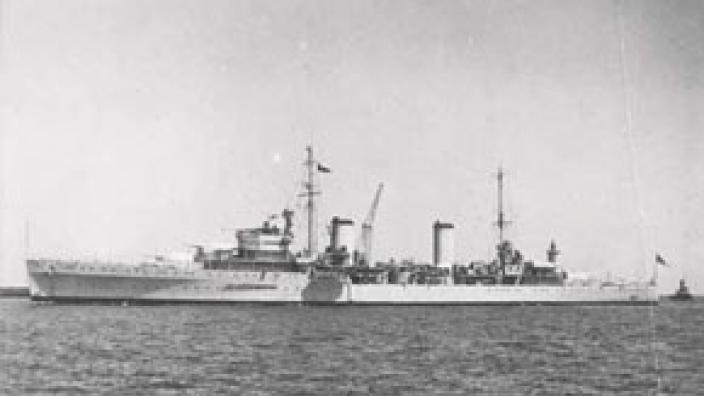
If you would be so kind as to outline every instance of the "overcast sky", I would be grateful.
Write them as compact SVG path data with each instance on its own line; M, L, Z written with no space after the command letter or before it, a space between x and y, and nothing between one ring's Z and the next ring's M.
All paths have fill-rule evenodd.
M318 158L334 171L322 177L321 222L335 214L362 220L379 181L386 183L375 225L375 257L431 259L431 224L436 218L455 223L457 260L486 259L498 235L491 225L496 207L494 175L499 164L506 169L508 216L514 220L507 234L528 257L543 259L550 239L556 239L566 269L645 278L658 251L673 264L661 271L662 289L670 292L683 273L696 291L704 293L704 45L704 3L697 1L207 1L4 1L1 12L3 100L2 151L0 285L25 284L24 257L89 257L126 259L183 249L188 243L228 239L230 228L257 225L268 215L296 202L306 145L313 142Z

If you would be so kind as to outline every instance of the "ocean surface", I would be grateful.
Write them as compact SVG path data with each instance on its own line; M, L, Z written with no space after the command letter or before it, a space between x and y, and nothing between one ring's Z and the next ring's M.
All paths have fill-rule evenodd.
M201 306L157 306L41 305L22 299L0 299L0 395L24 394L250 394L254 395L435 394L702 394L704 390L704 301L689 303L664 302L658 307L409 307Z

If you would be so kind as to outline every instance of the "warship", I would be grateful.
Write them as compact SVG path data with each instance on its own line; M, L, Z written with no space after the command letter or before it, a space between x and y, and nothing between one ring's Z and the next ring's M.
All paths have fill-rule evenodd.
M223 246L195 245L188 261L178 261L162 258L136 263L43 259L26 259L31 300L37 301L78 303L85 302L129 304L190 303L245 303L333 305L513 305L614 304L641 305L658 304L655 281L620 283L572 279L558 263L559 251L554 241L550 242L545 261L529 260L503 236L507 223L503 208L503 170L497 172L498 211L496 224L499 236L494 258L460 263L454 260L454 224L437 220L432 226L433 255L430 263L374 261L372 255L372 229L383 185L378 186L369 211L358 232L352 219L333 217L329 225L329 240L322 252L317 249L316 227L317 174L331 171L313 157L313 149L309 145L305 162L307 176L300 197L304 199L307 222L307 242L305 248L293 251L294 210L286 208L279 215L269 217L260 227L239 229L233 242Z
M673 295L668 296L669 299L675 301L692 301L693 297L685 283L685 279L680 279L679 283L679 287Z

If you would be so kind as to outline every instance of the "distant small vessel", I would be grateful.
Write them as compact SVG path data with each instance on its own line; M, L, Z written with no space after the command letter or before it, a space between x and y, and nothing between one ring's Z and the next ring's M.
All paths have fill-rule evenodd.
M679 288L676 290L675 294L669 296L670 300L681 301L688 301L693 299L693 297L685 283L684 279L681 279L679 284Z

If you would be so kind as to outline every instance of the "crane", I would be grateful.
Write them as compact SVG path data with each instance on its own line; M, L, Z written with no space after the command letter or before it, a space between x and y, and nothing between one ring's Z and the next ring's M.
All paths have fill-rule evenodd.
M383 188L383 183L379 183L370 207L364 220L361 226L361 230L360 243L361 247L359 263L368 265L372 263L372 230L377 208Z

